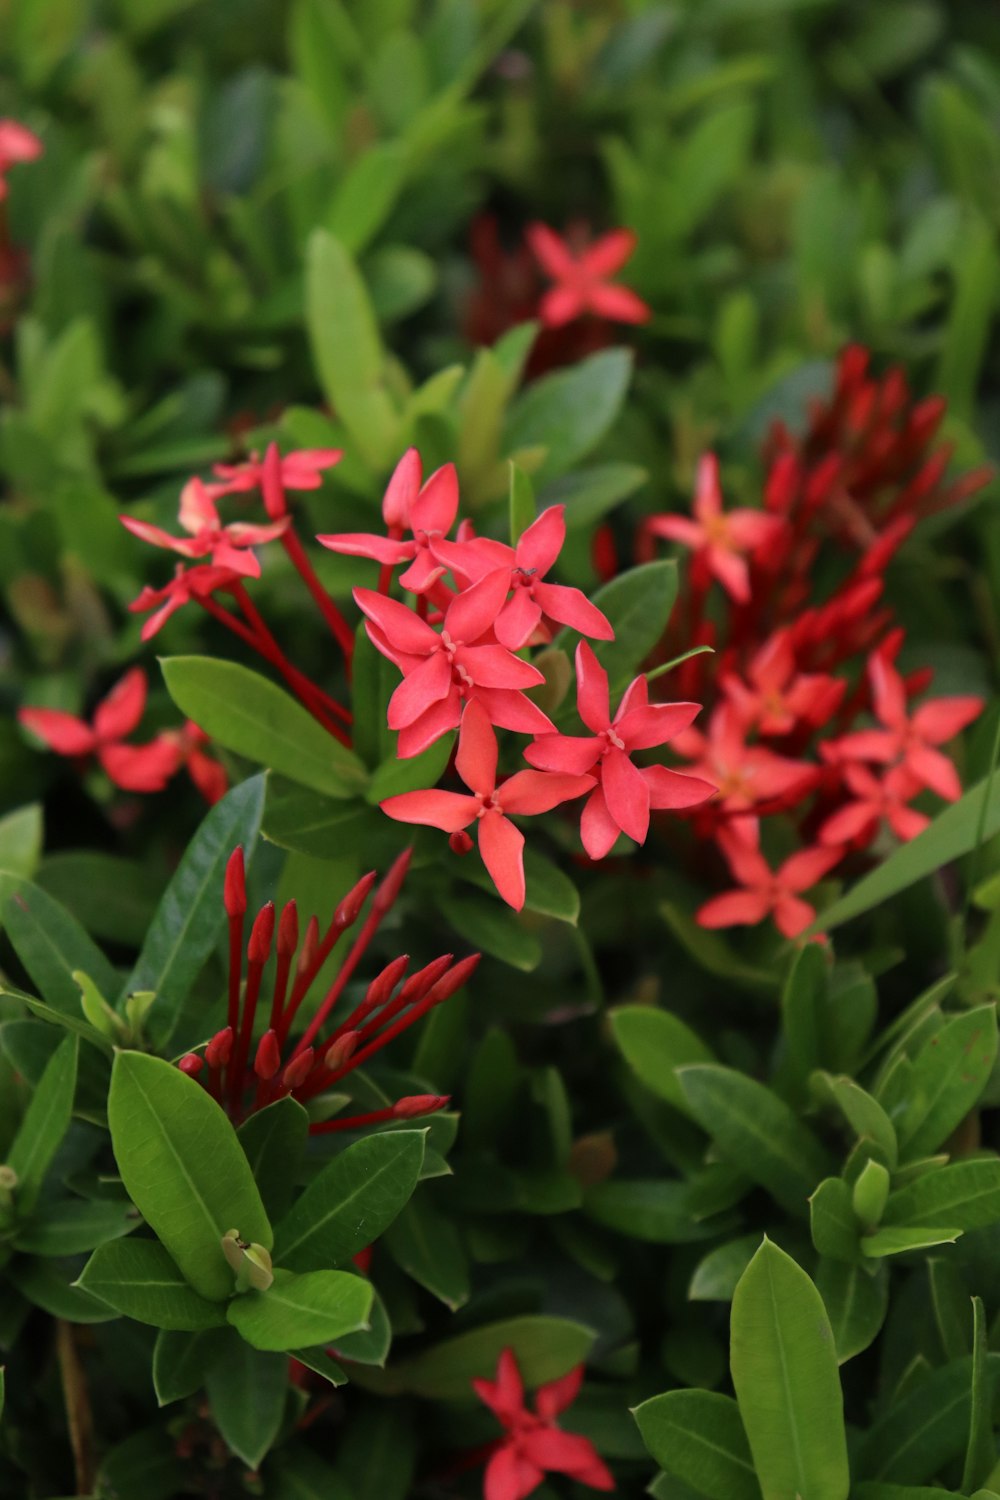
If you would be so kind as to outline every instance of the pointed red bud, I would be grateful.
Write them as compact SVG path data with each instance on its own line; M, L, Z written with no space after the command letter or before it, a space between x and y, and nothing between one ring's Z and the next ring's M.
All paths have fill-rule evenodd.
M334 912L333 924L342 929L349 927L355 922L370 891L377 878L377 872L370 871L344 896Z
M408 966L410 956L404 954L391 961L370 983L366 992L365 1003L366 1010L374 1009L384 1004L389 998L393 990Z
M249 962L262 965L266 962L270 953L275 924L275 910L273 902L269 901L261 909L255 919L248 944L247 953Z
M396 859L376 892L372 909L384 913L394 904L407 874L413 850L411 845L403 851Z
M232 1028L228 1026L216 1034L207 1044L205 1050L205 1058L210 1068L214 1069L225 1065L229 1062L232 1051L234 1036Z
M465 984L478 966L482 955L474 954L460 961L434 985L432 992L432 1004L437 1004L447 999Z
M181 1071L191 1076L195 1076L202 1071L204 1064L203 1059L198 1055L194 1053L188 1053L179 1060L178 1066Z
M352 1056L357 1047L361 1033L355 1030L346 1032L336 1039L327 1049L324 1056L324 1066L331 1071L337 1071L345 1066Z
M448 842L451 850L455 855L464 856L471 852L474 846L473 841L468 833L464 830L459 830L450 834Z
M281 1053L276 1033L272 1030L268 1030L261 1038L257 1050L254 1063L254 1071L257 1077L264 1081L270 1081L281 1067Z
M304 939L297 963L297 973L304 973L312 968L319 945L319 927L318 920L315 916L311 916L308 921Z
M402 1098L392 1106L393 1115L397 1118L411 1118L437 1111L446 1107L450 1102L450 1096L419 1095Z
M292 899L286 904L282 911L278 926L277 947L278 954L285 957L290 957L298 946L299 928L296 902Z
M281 471L281 458L276 442L271 442L268 446L263 460L261 478L261 488L265 509L269 518L277 521L286 515L288 511Z
M312 1070L315 1058L314 1048L309 1047L290 1062L283 1072L282 1082L285 1087L293 1090L303 1085Z
M247 907L245 883L245 875L244 854L242 846L237 846L232 852L226 866L223 897L225 910L229 917L239 917L245 914Z
M453 962L454 955L448 953L432 961L407 979L400 992L399 999L406 1004L411 1004L421 999L448 970Z

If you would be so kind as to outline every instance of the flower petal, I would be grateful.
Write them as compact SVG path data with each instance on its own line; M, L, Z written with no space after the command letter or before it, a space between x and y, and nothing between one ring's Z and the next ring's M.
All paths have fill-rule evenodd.
M393 648L417 656L425 656L440 649L440 637L429 625L403 604L369 589L357 587L353 591L354 600L363 613L378 626Z
M544 576L556 561L565 541L566 530L564 505L554 505L546 508L523 532L516 546L516 566L528 570L533 570L537 575Z
M587 800L581 818L580 832L584 849L592 860L602 859L610 852L619 837L619 827L609 812L602 786L598 785Z
M410 541L395 541L375 534L353 533L317 535L316 540L328 549L341 554L370 558L386 565L395 565L410 559L415 555L415 544Z
M628 229L620 228L604 234L585 250L580 258L580 264L591 277L606 278L620 269L633 254L638 241L635 233Z
M701 709L701 705L693 703L654 704L631 709L622 716L616 716L615 730L630 752L655 747L668 742L689 727Z
M95 748L96 738L93 730L82 720L64 711L46 708L25 707L19 710L17 716L19 723L38 737L52 750L59 754L69 756L88 754Z
M438 532L445 536L454 525L459 505L459 488L457 474L454 463L447 463L432 474L423 486L410 509L409 525L412 531Z
M953 738L980 714L984 706L983 698L969 696L956 696L927 701L917 708L912 719L913 728L921 738L932 745L940 745Z
M502 899L518 912L523 908L525 896L525 880L523 866L523 854L524 838L519 829L499 812L490 811L478 820L478 842L482 860Z
M497 727L535 736L555 733L555 726L536 704L519 691L492 688L476 687L470 696L482 703L492 723Z
M586 641L580 641L576 649L577 703L580 716L587 728L598 734L610 727L610 709L609 690L607 674Z
M529 764L540 770L582 775L589 772L601 755L602 742L595 738L552 734L538 736L524 751L524 757Z
M444 628L455 643L472 644L490 630L506 599L509 589L509 571L502 568L489 574L455 597L449 605L444 618Z
M462 714L462 700L457 688L452 686L445 698L433 704L412 724L400 730L397 743L397 754L400 759L407 759L419 754L447 733L459 727Z
M524 238L534 256L544 271L555 281L576 273L576 262L565 241L554 231L546 225L535 222L526 227Z
M676 810L698 805L717 795L717 788L711 783L698 777L678 772L662 766L643 767L641 773L649 789L650 808L654 810Z
M792 939L799 936L812 922L816 916L815 908L797 896L786 895L779 898L775 906L773 915L775 923L781 933L787 938Z
M475 819L479 809L479 802L473 797L436 789L427 789L404 793L388 798L380 804L381 810L396 821L438 828L445 832L455 832L466 827Z
M456 758L456 769L462 780L471 791L489 795L495 788L498 753L497 740L488 715L481 702L470 701L463 712Z
M649 322L652 316L652 309L630 288L615 284L594 285L587 293L587 300L592 311L598 316L609 320L632 325L639 325Z
M433 704L446 697L452 684L452 672L444 653L439 651L422 659L417 667L403 678L394 691L389 701L387 715L388 727L396 732L413 723Z
M513 651L520 649L532 636L542 617L542 608L529 588L517 587L502 608L495 622L495 635L502 645Z
M540 581L533 589L534 597L546 615L560 624L565 625L589 637L604 640L614 640L614 629L600 610L588 600L580 589Z
M739 925L756 925L768 915L770 904L767 893L745 890L725 892L711 899L700 907L696 914L696 921L700 926L710 929L716 929Z
M569 775L558 772L546 772L535 770L524 770L516 773L501 785L497 793L497 799L505 813L517 815L533 815L545 812L566 801L582 795L592 789L596 783L594 777L587 775Z
M142 746L128 746L120 744L108 744L98 747L98 758L110 779L122 789L140 792L152 792L162 790L170 778L180 766L182 758L179 748L174 741L162 737Z
M94 729L98 738L103 741L122 739L137 727L142 717L146 703L147 689L146 675L143 669L136 667L126 672L97 707L93 719Z
M634 766L625 752L612 748L601 761L601 779L609 812L623 832L640 845L646 840L649 824L650 790L640 771Z

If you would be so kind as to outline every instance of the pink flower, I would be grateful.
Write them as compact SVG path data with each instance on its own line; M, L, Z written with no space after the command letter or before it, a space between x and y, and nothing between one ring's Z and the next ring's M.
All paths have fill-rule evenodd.
M588 1438L566 1432L556 1425L555 1418L572 1404L581 1389L585 1368L581 1365L560 1379L537 1388L534 1412L526 1407L524 1387L513 1350L507 1348L500 1356L494 1383L480 1378L472 1381L473 1388L507 1432L490 1457L484 1477L484 1500L524 1500L541 1484L546 1473L562 1474L592 1489L608 1492L615 1490L615 1480Z
M824 877L843 856L842 848L807 848L786 859L776 872L772 871L759 849L759 835L754 821L752 835L748 830L722 829L717 839L740 889L727 892L709 900L697 911L696 920L702 927L715 929L739 925L756 925L770 915L781 933L789 939L799 936L815 918L815 909L800 896Z
M304 449L281 455L275 443L271 443L262 461L257 453L252 453L248 460L232 465L218 464L213 466L213 472L223 483L209 486L214 493L242 493L261 488L266 511L273 521L288 513L284 492L289 489L299 491L313 490L321 486L323 471L339 463L343 456L341 449Z
M889 763L898 759L919 787L926 786L948 801L956 801L961 794L961 785L953 763L935 747L950 741L982 711L983 699L973 696L956 696L930 700L923 703L908 718L906 700L906 684L884 651L876 651L869 658L868 664L875 714L885 729L862 730L842 737L833 743L828 754L839 760L848 759Z
M130 532L146 542L169 549L191 559L210 555L213 565L243 576L256 577L260 576L260 565L249 548L275 539L287 529L290 520L287 516L263 526L238 522L225 525L221 523L212 489L196 477L186 483L182 492L179 514L180 526L189 533L188 538L178 538L153 525L128 516L120 516L122 523Z
M232 569L199 564L187 569L180 563L176 565L173 579L158 590L146 585L128 607L131 612L145 613L150 610L156 610L142 626L141 639L147 641L158 632L172 615L186 603L207 597L218 589L224 588L237 577Z
M827 818L819 831L819 842L825 846L851 844L862 847L872 842L883 820L902 841L910 840L925 829L931 820L906 804L920 790L921 784L905 764L892 769L880 780L871 770L860 764L847 764L843 771L844 781L854 797Z
M630 324L643 324L652 316L651 309L631 289L610 283L608 279L624 265L635 249L636 237L631 231L619 229L602 236L579 254L574 253L567 241L546 225L537 222L528 227L525 237L539 265L557 285L544 294L539 305L539 317L548 328L560 327L588 313L610 320Z
M687 770L702 777L716 787L719 794L718 808L726 812L746 811L763 803L779 802L791 807L812 789L818 777L818 770L808 763L781 756L763 746L745 744L746 730L732 704L724 702L713 711L706 734L692 728L679 735L674 748L692 763Z
M19 122L12 119L0 119L0 200L6 197L8 190L6 174L10 167L17 163L35 160L42 155L44 149L41 140L30 130Z
M476 582L492 571L501 571L512 594L501 609L495 623L495 634L500 643L515 651L529 641L545 616L595 639L613 640L615 634L607 618L576 588L545 582L545 576L556 562L565 540L566 530L563 504L547 508L522 534L515 549L492 539L479 538L463 543L442 542L435 551L457 576Z
M217 761L205 753L204 746L210 743L209 737L194 721L188 720L180 730L166 731L162 737L176 745L178 756L178 766L185 766L191 780L206 802L213 805L223 797L228 789L228 779L225 768Z
M692 519L680 516L666 515L649 518L643 525L649 534L678 542L694 550L697 562L707 574L717 579L734 600L744 604L751 597L746 555L772 540L780 529L781 521L776 517L749 508L723 512L717 458L709 453L699 463Z
M565 801L583 794L594 786L593 776L552 774L531 770L516 773L497 787L497 741L484 706L475 699L466 706L462 719L455 765L459 776L473 795L467 795L434 789L409 792L392 797L380 804L384 813L398 821L436 827L452 835L475 824L481 858L503 900L518 911L524 905L523 834L509 821L510 815L533 815L546 812Z
M604 858L622 832L641 844L647 836L651 810L674 809L693 806L713 795L714 787L709 782L659 766L636 768L630 757L635 752L663 744L690 726L701 706L695 703L649 704L645 677L636 677L623 696L616 715L611 720L608 678L589 645L581 640L576 653L578 712L592 736L541 735L524 753L530 764L546 770L582 774L590 771L599 779L584 809L581 821L581 839L591 859Z
M95 710L92 724L61 710L27 707L18 711L18 721L58 754L71 757L95 755L110 779L122 789L145 792L161 791L180 764L179 748L166 736L160 736L146 745L132 746L121 743L139 724L145 708L147 689L146 674L139 668L133 668L124 675Z
M774 632L753 656L746 673L747 681L731 673L723 673L720 683L745 726L755 725L761 735L786 736L800 724L818 726L827 722L846 692L846 680L824 674L798 673L787 630Z
M398 752L403 759L415 755L460 723L464 701L474 698L482 703L494 725L528 733L553 729L551 722L520 690L543 683L542 673L493 641L491 628L507 596L506 580L495 572L452 599L444 615L440 634L400 602L368 589L356 588L353 596L367 618L367 631L376 648L405 674L389 701L388 726L400 732Z
M320 535L316 539L329 549L343 554L368 557L390 568L407 561L410 565L399 580L410 592L423 593L444 573L446 565L437 557L437 544L446 537L456 519L459 502L458 480L454 465L448 464L439 469L423 484L420 455L415 448L410 448L401 458L388 485L383 502L383 515L390 534L385 537L376 534L354 533ZM402 540L404 530L411 531L411 540Z

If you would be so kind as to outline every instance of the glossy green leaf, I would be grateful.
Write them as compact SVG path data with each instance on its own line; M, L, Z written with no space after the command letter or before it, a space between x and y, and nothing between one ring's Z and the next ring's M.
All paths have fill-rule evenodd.
M819 1254L837 1261L852 1263L857 1259L859 1251L859 1226L853 1210L851 1190L843 1179L836 1177L823 1179L810 1198L810 1226L813 1243Z
M853 1080L844 1075L818 1074L819 1078L841 1113L859 1137L869 1137L883 1152L891 1168L896 1166L898 1147L895 1129L879 1102Z
M882 1268L873 1277L870 1267L858 1262L851 1264L821 1256L817 1265L815 1281L826 1307L834 1337L838 1363L843 1364L865 1350L873 1343L884 1323L889 1303L889 1280L887 1271Z
M818 944L805 944L795 957L782 991L782 1029L784 1049L780 1077L788 1080L791 1091L787 1096L793 1100L805 1101L808 1078L822 1064L827 978L826 959Z
M993 1400L987 1364L988 1342L985 1308L981 1297L973 1296L972 1301L974 1329L971 1386L971 1408L969 1432L962 1478L962 1489L967 1494L971 1494L991 1477L997 1458L993 1427Z
M295 1359L336 1387L347 1383L347 1375L331 1356L325 1346L313 1346L304 1349L300 1347L289 1352L289 1357Z
M206 1299L193 1290L163 1246L154 1240L132 1238L102 1245L92 1255L79 1279L80 1287L105 1302L119 1313L155 1327L181 1331L198 1331L223 1325L224 1315L218 1303Z
M275 1261L293 1270L329 1269L341 1264L383 1234L408 1202L419 1180L426 1139L425 1130L404 1130L375 1133L349 1146L325 1166L311 1182L276 1229Z
M31 878L34 874L41 856L44 833L43 809L40 803L33 803L12 811L0 818L0 870L22 877Z
M929 1226L950 1224L966 1230L984 1227L1000 1221L1000 1160L995 1157L979 1157L951 1163L929 1171L890 1195L884 1215L884 1224L906 1226L914 1224Z
M584 359L569 368L534 381L510 409L504 433L505 452L510 454L542 444L547 452L539 477L545 480L564 472L590 451L613 422L624 399L632 371L632 355L625 349L610 349Z
M216 1360L221 1359L230 1346L231 1334L227 1327L205 1329L200 1332L185 1332L162 1328L154 1345L152 1364L153 1381L158 1403L161 1407L174 1401L184 1399L199 1392L205 1385L207 1374Z
M511 463L509 467L510 479L508 507L509 511L509 537L511 546L515 546L522 535L538 516L533 485L529 477L518 465Z
M288 1362L285 1354L259 1352L241 1339L234 1339L224 1355L208 1371L205 1383L212 1415L228 1447L252 1470L256 1470L276 1439L282 1424L288 1390Z
M372 1303L368 1315L369 1327L337 1338L336 1343L336 1354L347 1362L384 1367L392 1341L392 1329L387 1309L378 1292L374 1291Z
M661 1466L702 1495L718 1500L759 1500L761 1492L754 1470L750 1450L736 1402L729 1396L701 1390L674 1390L644 1402L632 1411L648 1450Z
M850 1484L842 1398L833 1334L823 1301L814 1284L797 1263L766 1238L740 1281L733 1299L731 1329L731 1369L737 1400L764 1500L846 1500Z
M659 560L626 570L593 593L593 602L605 615L615 631L614 641L592 643L596 655L608 673L613 699L623 691L661 638L670 618L677 595L678 583L677 564L672 560ZM568 629L556 636L554 645L568 650L575 637Z
M456 735L446 734L419 755L401 760L394 752L375 769L365 793L365 799L371 806L377 806L389 797L409 791L433 787L443 774L455 745Z
M234 1227L245 1240L272 1247L272 1232L246 1158L231 1125L219 1105L192 1079L162 1060L134 1052L120 1052L115 1059L108 1108L113 1149L126 1190L194 1289L212 1301L227 1298L233 1291L234 1277L221 1248L221 1238Z
M0 871L0 919L21 962L42 996L54 1008L76 1018L80 1016L80 989L72 975L79 970L85 971L104 993L114 994L118 981L115 970L76 920L62 905L39 887L19 876Z
M729 1241L708 1252L698 1263L690 1282L687 1294L689 1301L731 1301L739 1280L759 1246L760 1238L758 1233L750 1233Z
M914 1060L914 1090L925 1103L919 1115L908 1114L900 1145L908 1159L918 1158L933 1153L964 1118L982 1093L997 1057L998 1037L995 1005L987 1005L950 1019L944 1028L926 1042Z
M860 1222L869 1227L873 1227L881 1221L888 1197L890 1185L890 1172L880 1161L869 1158L854 1181L851 1199L854 1212Z
M141 1221L130 1204L100 1199L68 1199L39 1205L25 1224L18 1229L15 1245L20 1252L59 1257L91 1251L101 1244L131 1233Z
M237 663L202 656L179 656L164 659L161 664L166 686L178 708L221 745L296 782L335 799L348 799L364 790L368 775L359 759L329 734L288 692L261 675Z
M463 1305L470 1296L470 1273L468 1259L457 1223L437 1210L431 1203L425 1190L405 1206L386 1232L385 1242L397 1264L414 1280L453 1310Z
M630 1180L615 1178L595 1185L585 1193L584 1208L589 1218L609 1229L650 1243L679 1244L710 1238L718 1230L709 1222L700 1222L693 1213L692 1192L688 1183L659 1179Z
M922 1484L937 1476L944 1465L961 1457L966 1451L972 1408L972 1358L968 1356L926 1373L915 1385L899 1397L868 1428L856 1451L856 1474L859 1479L886 1480L899 1484ZM1000 1374L1000 1354L991 1353L986 1355L986 1377L992 1402L996 1399L997 1381Z
M245 1154L268 1216L274 1222L287 1211L295 1194L296 1176L304 1156L308 1137L308 1114L291 1096L287 1096L250 1115L237 1132L239 1143Z
M72 1115L77 1074L79 1042L75 1036L67 1036L60 1044L46 1066L7 1154L7 1165L16 1173L17 1181L15 1202L20 1216L29 1214L37 1201L52 1160L68 1129Z
M650 1006L627 1005L615 1008L609 1016L613 1036L626 1061L643 1084L661 1099L687 1114L689 1106L674 1069L685 1065L715 1062L712 1052L688 1026L670 1012Z
M558 1378L585 1360L595 1337L591 1330L567 1319L542 1316L524 1316L485 1325L440 1342L399 1366L397 1372L403 1388L430 1400L474 1401L470 1383L473 1378L494 1379L498 1359L505 1348L513 1349L526 1386L529 1390Z
M372 1286L364 1278L347 1272L315 1271L300 1275L276 1268L273 1283L267 1291L249 1291L232 1299L228 1305L227 1318L245 1340L260 1350L282 1351L312 1344L325 1344L365 1326L372 1301Z
M55 1318L78 1324L103 1323L120 1315L106 1303L73 1283L77 1271L67 1272L64 1264L49 1259L16 1257L6 1268L5 1273L15 1288L30 1302Z
M863 1255L870 1258L877 1258L914 1251L942 1244L952 1243L961 1236L962 1230L957 1228L917 1226L899 1227L893 1226L880 1229L872 1234L861 1236L860 1247Z

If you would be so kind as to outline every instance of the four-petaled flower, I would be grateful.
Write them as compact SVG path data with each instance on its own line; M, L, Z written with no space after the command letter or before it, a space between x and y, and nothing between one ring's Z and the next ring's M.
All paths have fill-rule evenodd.
M813 727L825 723L843 698L847 685L846 680L822 673L801 673L796 670L795 658L786 629L774 633L753 656L746 671L746 680L733 673L722 673L721 684L744 726L755 726L761 735L785 736L801 724Z
M398 753L403 759L417 754L460 723L464 701L473 698L482 703L494 725L532 734L553 729L551 722L520 690L543 683L542 673L495 642L491 628L508 594L503 574L493 573L451 600L439 632L398 601L368 589L356 588L353 597L367 618L367 631L375 647L405 674L389 701L388 727L399 732Z
M861 848L871 842L883 820L903 842L912 839L929 825L930 818L907 805L909 801L922 787L905 764L892 768L880 779L867 767L858 762L843 767L843 781L853 797L829 816L819 830L819 842L824 845L856 845Z
M595 785L593 776L576 774L550 774L534 770L519 771L498 786L496 781L498 753L497 741L485 708L475 699L464 708L455 766L471 795L433 789L402 793L381 803L382 810L395 820L435 827L454 834L475 824L481 857L501 897L517 911L524 905L523 835L509 819L511 815L536 815L589 791Z
M29 129L18 121L9 119L0 119L0 201L6 197L8 190L6 174L10 167L17 163L35 160L43 154L43 146L41 140Z
M841 737L826 752L829 758L890 763L898 760L919 787L927 787L948 801L956 801L961 794L961 785L954 764L936 748L952 739L982 711L983 699L970 695L931 699L921 704L908 717L905 681L883 651L876 651L869 657L868 668L875 714L884 728L858 731Z
M210 564L197 564L189 569L180 563L176 565L174 578L158 590L146 584L135 600L131 601L128 607L131 612L144 613L154 611L144 623L141 632L141 640L146 641L156 634L176 611L192 600L203 599L235 580L238 575L230 568L217 567Z
M585 1371L581 1364L560 1379L537 1388L533 1412L526 1404L524 1387L514 1352L508 1348L500 1356L494 1381L475 1379L471 1382L476 1393L507 1431L492 1453L484 1475L484 1500L525 1500L543 1481L545 1473L561 1474L595 1490L609 1492L615 1489L615 1481L591 1441L582 1435L567 1433L557 1426L555 1418L567 1409L579 1394Z
M647 534L678 542L694 550L697 566L720 583L735 601L745 604L750 598L750 583L746 556L771 540L780 530L780 519L752 509L723 510L717 457L709 453L699 461L692 518L675 515L653 516L644 523Z
M662 745L689 726L701 708L697 703L649 704L646 679L638 676L626 691L612 721L607 674L586 642L579 642L576 657L578 711L591 736L541 735L525 752L525 758L537 768L578 774L591 773L598 779L581 817L581 839L591 859L604 858L622 832L640 844L646 839L651 811L692 807L714 795L715 787L709 782L660 766L637 768L630 758L634 752Z
M636 247L636 235L622 228L605 234L579 253L575 253L568 242L545 224L535 223L526 228L526 240L539 265L557 285L544 294L539 305L540 320L550 328L560 327L588 313L613 321L631 324L644 324L653 315L648 305L631 290L608 281L627 261Z
M732 704L724 701L714 710L705 733L691 727L679 735L674 748L691 762L687 770L708 780L719 792L718 808L728 813L746 811L763 803L791 806L814 787L819 774L815 766L780 755L764 746L745 744L746 729Z
M793 854L774 872L760 851L756 819L739 821L750 824L752 829L731 827L720 830L717 841L740 888L709 899L696 913L696 921L704 928L724 928L736 925L756 925L770 915L781 933L790 940L799 936L815 918L815 908L802 899L802 893L816 885L843 857L842 847L810 847Z
M323 482L323 471L339 463L343 456L343 449L304 449L281 455L276 444L271 443L262 461L257 453L252 453L247 460L234 464L215 464L212 471L221 482L209 487L213 493L245 493L260 487L267 514L275 521L288 513L284 490L304 491L319 488Z
M319 534L317 541L337 553L370 558L390 568L405 562L411 564L399 578L403 586L414 593L425 593L446 571L446 564L437 555L439 542L446 538L456 519L459 502L458 480L454 464L446 464L421 484L422 470L419 454L412 447L400 458L386 491L383 502L383 516L389 531L388 536L366 533ZM410 530L411 538L403 541L403 532Z
M147 689L146 675L141 668L133 668L123 676L96 708L91 724L65 711L38 707L25 707L18 711L19 722L37 736L55 753L70 757L95 756L111 780L122 789L141 792L161 791L179 766L181 756L177 745L166 736L160 736L144 746L127 745L121 742L138 727L145 708Z
M477 538L467 542L443 542L435 549L438 557L459 577L475 582L495 571L502 572L511 595L498 614L494 627L497 641L515 651L523 646L535 633L544 616L593 638L611 640L615 635L607 618L579 589L544 581L564 545L566 530L563 505L550 506L524 531L514 548L489 538Z
M248 549L280 537L290 524L287 516L263 525L238 522L222 525L211 487L195 476L183 487L178 521L189 537L176 537L158 527L129 516L119 517L127 529L142 540L192 559L210 555L213 564L239 575L258 578L261 566L254 554Z

